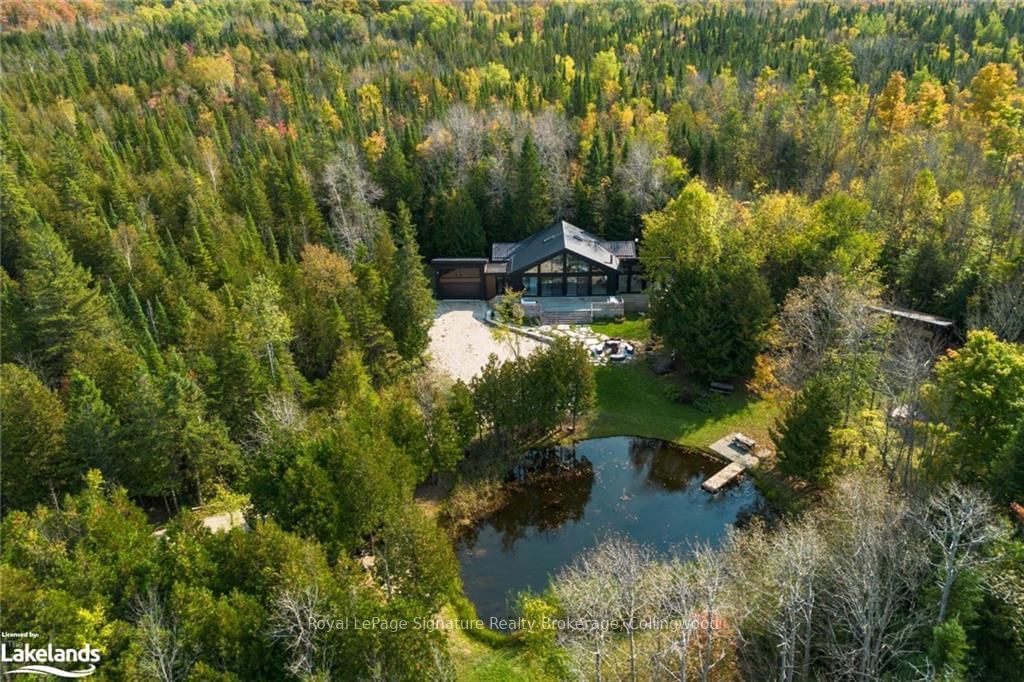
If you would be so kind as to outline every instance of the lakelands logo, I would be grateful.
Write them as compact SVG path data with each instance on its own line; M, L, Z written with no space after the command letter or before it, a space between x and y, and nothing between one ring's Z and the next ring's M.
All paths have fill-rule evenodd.
M20 667L6 671L8 675L28 674L49 675L64 678L82 678L93 674L97 669L95 664L99 662L101 657L100 652L87 644L82 648L55 648L52 643L43 648L35 648L26 643L18 645L5 643L0 644L0 659L5 665L14 664Z

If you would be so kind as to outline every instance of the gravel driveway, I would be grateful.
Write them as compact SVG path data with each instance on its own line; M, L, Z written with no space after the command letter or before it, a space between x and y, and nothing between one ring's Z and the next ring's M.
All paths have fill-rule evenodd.
M454 378L467 382L482 369L491 353L495 353L503 361L513 358L514 354L507 344L498 342L491 336L491 328L483 321L487 305L485 301L465 300L438 301L434 323L430 331L430 343L428 349L431 367ZM538 342L524 337L518 337L521 355L529 354L542 345Z

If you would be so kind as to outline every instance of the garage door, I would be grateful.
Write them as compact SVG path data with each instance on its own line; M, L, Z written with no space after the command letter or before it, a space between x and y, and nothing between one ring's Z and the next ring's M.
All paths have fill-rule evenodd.
M483 278L480 269L474 268L450 268L442 270L439 275L438 286L438 296L442 299L480 299L484 298Z

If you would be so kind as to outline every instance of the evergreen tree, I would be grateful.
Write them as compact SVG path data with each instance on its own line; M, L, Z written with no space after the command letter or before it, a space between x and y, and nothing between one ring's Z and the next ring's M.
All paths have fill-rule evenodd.
M487 247L481 218L473 201L464 190L452 190L438 196L434 202L433 229L433 252L436 256L455 257L480 257L484 255Z
M238 323L234 323L230 328L215 339L211 354L214 366L211 375L205 385L211 400L211 405L227 426L232 437L238 439L249 433L253 426L253 417L259 404L269 387L266 374L260 366L251 349L250 339L245 336Z
M424 272L424 268L415 239L410 213L404 204L400 202L395 228L399 241L399 246L390 283L387 307L387 323L393 334L400 355L407 361L418 357L425 349L429 340L428 332L433 320L435 305L431 292L430 283Z
M235 481L240 471L240 457L237 447L230 441L225 425L217 418L210 419L205 413L205 397L198 385L177 371L171 370L164 381L158 439L159 451L165 461L172 462L176 468L172 478L180 485L186 483L200 506L215 483Z
M380 386L391 382L397 374L402 360L399 354L393 332L385 322L379 301L386 301L380 276L368 259L364 249L357 254L353 269L356 277L356 284L344 310L349 328L357 346L362 349L366 366L373 377L375 386Z
M994 464L990 484L997 500L1007 503L1024 500L1024 419L1018 423L1015 433L1003 447Z
M826 483L831 474L830 470L834 447L834 430L840 426L842 421L843 403L838 383L831 377L823 373L816 376L787 404L772 433L772 438L777 447L777 453L780 469L786 473L817 483Z
M381 205L391 216L397 216L400 202L404 202L409 209L414 218L420 215L422 210L423 194L422 184L414 167L410 166L398 140L392 134L388 135L384 152L377 164L374 175L383 192Z
M89 273L74 262L61 240L46 223L38 223L28 231L25 257L27 265L23 277L27 330L34 348L38 349L47 362L47 367L57 372L62 371L72 350L84 338L98 339L113 335L114 329L105 301L93 287Z
M64 429L66 416L64 408L54 393L44 386L37 376L26 369L5 362L0 368L0 427L3 437L3 475L0 486L4 509L25 509L48 499L53 501L75 480L76 468L65 450Z
M517 161L514 183L506 216L509 233L506 241L517 241L539 230L550 220L548 192L546 185L544 170L541 166L537 148L531 135L527 134L524 138Z
M939 679L951 682L964 679L968 669L969 645L964 628L957 619L953 618L933 628L933 638L929 650L929 658L937 671Z
M65 437L69 460L73 463L79 475L90 469L99 469L108 477L116 477L120 444L120 425L117 417L110 406L104 401L100 391L93 380L77 371L72 371L68 388L68 414L65 426Z

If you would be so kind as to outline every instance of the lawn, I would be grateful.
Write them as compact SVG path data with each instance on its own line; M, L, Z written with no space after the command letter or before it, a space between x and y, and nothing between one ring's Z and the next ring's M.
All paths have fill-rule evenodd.
M646 363L639 361L631 364L596 367L597 399L595 408L582 427L580 438L593 438L617 435L632 435L658 438L691 446L706 447L731 431L743 431L758 440L765 440L778 411L776 403L752 398L741 393L730 396L715 396L705 411L672 401L667 396L673 380L653 373Z
M551 679L545 673L540 664L527 654L518 646L493 648L472 638L460 629L451 629L448 635L449 650L456 673L456 679L462 682L529 682ZM441 617L450 621L457 617L455 612L450 606L442 610Z
M732 431L742 431L764 442L778 410L776 403L755 399L741 394L713 399L707 411L674 402L666 396L674 381L654 374L644 361L628 364L596 367L597 401L595 408L581 426L576 438L594 438L619 435L630 435L652 437L692 446L705 447ZM449 640L458 679L485 682L545 679L545 675L539 664L518 647L492 648L471 638L461 631L454 631ZM625 332L602 329L604 333L630 338ZM779 494L783 503L789 502L789 493L784 490ZM627 325L647 322L636 320L617 324Z
M649 318L636 315L630 315L623 319L617 320L596 320L589 325L595 332L602 333L610 337L638 341L642 341L648 339L650 335L650 322Z

